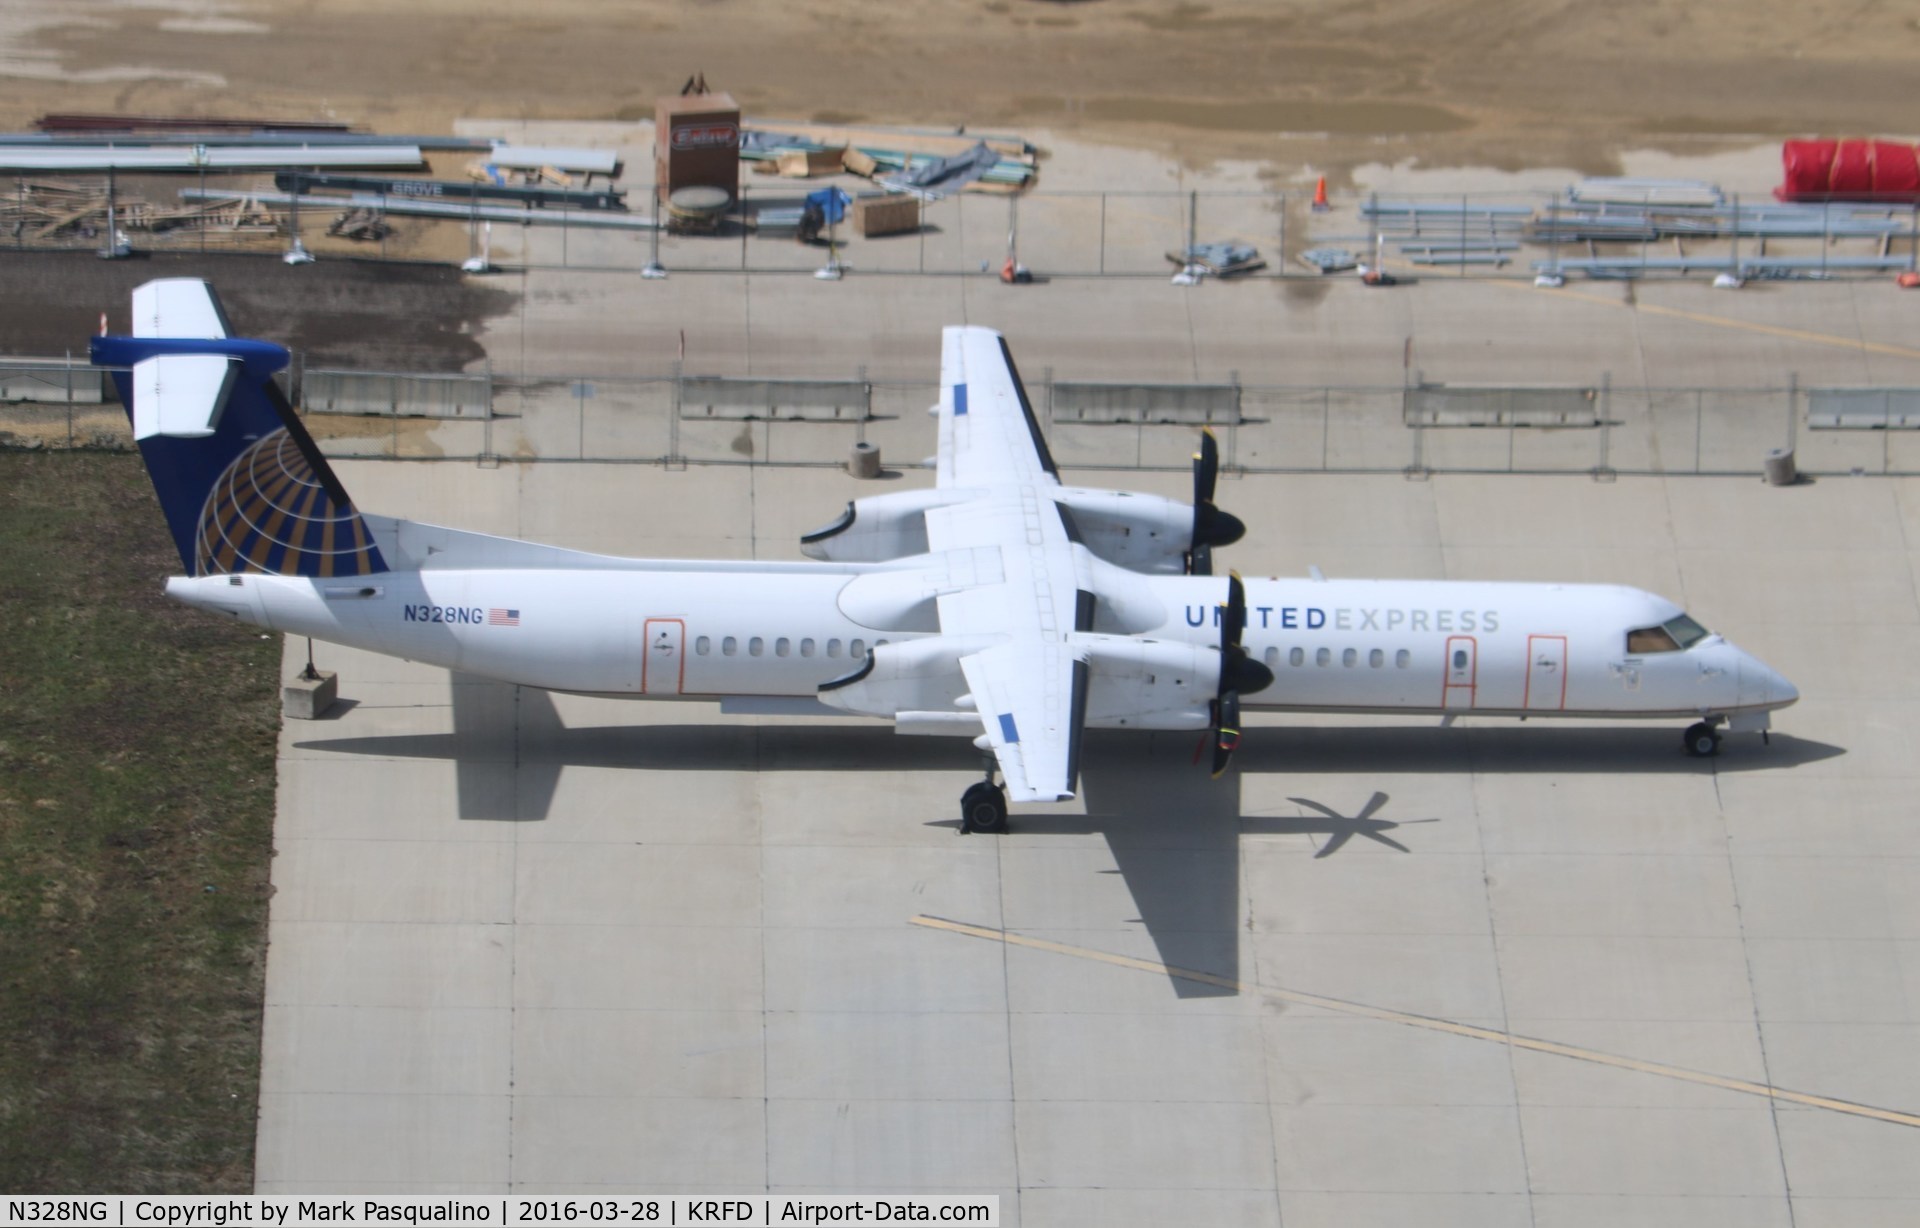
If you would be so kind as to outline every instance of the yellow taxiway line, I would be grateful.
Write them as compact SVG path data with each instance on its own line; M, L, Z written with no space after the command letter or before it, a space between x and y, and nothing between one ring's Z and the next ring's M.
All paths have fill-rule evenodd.
M1242 982L1214 974L920 914L912 918L910 924L1004 944L1160 975L1239 992L1253 992L1284 1001L1311 1006L1343 1014L1469 1038L1768 1099L1905 1126L1920 1127L1920 1115L1866 1105L1550 1041L1293 990Z
M1576 302L1623 309L1695 323L1845 349L1850 351L1872 353L1920 361L1920 349L1757 322L1647 303L1598 296L1564 288L1556 289L1500 280L1491 283L1511 290L1550 295Z

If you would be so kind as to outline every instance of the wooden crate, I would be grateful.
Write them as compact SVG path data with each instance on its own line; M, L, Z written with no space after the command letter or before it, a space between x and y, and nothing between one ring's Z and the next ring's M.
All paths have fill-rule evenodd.
M914 232L920 228L920 201L915 197L906 195L858 196L853 202L853 221L856 232L864 237Z

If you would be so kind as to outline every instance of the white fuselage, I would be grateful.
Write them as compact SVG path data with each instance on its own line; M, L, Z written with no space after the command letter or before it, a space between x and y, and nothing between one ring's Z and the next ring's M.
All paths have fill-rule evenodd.
M914 559L882 566L609 560L606 568L474 568L391 572L363 579L323 580L265 575L174 578L167 591L188 604L231 614L261 626L511 682L559 691L655 698L812 698L822 684L857 671L873 645L928 635L932 628L860 622L844 606L873 619L868 606L842 597L859 576L910 569ZM1681 650L1628 652L1628 633L1680 615L1673 603L1639 590L1613 586L1431 581L1250 579L1244 644L1276 677L1271 687L1243 698L1248 707L1290 711L1612 717L1735 717L1785 706L1798 696L1790 684L1754 658L1712 634ZM1133 575L1121 603L1102 598L1092 630L1215 646L1225 578Z

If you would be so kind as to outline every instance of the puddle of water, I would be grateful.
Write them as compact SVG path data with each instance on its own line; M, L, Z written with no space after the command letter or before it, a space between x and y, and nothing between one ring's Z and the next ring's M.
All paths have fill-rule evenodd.
M272 28L261 22L232 18L212 17L191 17L162 20L158 25L161 30L173 33L206 34L269 34Z

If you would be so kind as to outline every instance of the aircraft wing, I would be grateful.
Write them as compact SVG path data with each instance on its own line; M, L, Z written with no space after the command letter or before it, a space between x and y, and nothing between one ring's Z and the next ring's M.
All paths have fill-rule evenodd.
M1014 801L1054 801L1072 798L1077 790L1078 749L1086 710L1088 675L1085 652L1074 643L1074 633L1091 630L1093 602L1089 555L1073 541L1061 508L1030 484L995 486L966 501L927 513L929 543L934 551L993 548L1003 563L999 580L944 593L937 601L942 635L996 639L994 646L961 658L960 665Z
M1076 792L1080 741L1085 718L1089 678L1088 665L1064 642L1039 643L1016 640L961 658L959 663L983 720L987 737L1004 776L1010 800L1048 802L1072 799Z
M943 330L942 387L939 416L938 486L943 488L1019 483L1058 485L1058 474L1033 409L1004 340L998 332L983 327L949 326Z

